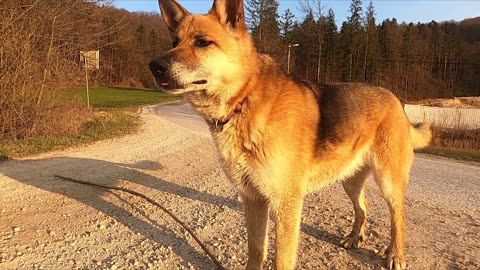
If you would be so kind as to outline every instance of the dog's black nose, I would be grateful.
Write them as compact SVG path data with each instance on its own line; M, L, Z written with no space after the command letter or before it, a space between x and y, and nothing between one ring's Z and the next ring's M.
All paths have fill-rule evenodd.
M169 65L165 60L161 59L154 59L149 63L149 67L154 76L159 76L157 77L164 75L169 69Z

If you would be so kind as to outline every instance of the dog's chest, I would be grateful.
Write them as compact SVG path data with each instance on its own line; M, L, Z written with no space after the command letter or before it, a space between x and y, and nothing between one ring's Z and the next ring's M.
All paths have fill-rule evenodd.
M262 143L263 135L256 133L252 133L242 129L241 125L236 125L236 122L226 124L222 131L214 133L215 140L227 173L230 179L235 186L241 190L245 188L252 187L258 188L259 185L262 185L266 183L259 183L260 179L265 178L261 176L266 170L267 163L265 159L266 152L267 150Z

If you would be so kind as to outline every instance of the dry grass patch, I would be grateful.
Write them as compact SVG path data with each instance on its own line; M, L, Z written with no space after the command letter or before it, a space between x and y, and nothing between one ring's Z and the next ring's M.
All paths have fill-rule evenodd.
M118 111L111 111L107 112L100 112L94 113L90 121L84 123L77 132L51 136L37 136L27 140L11 140L0 142L0 159L15 158L55 150L60 150L83 144L91 143L96 141L120 136L131 133L137 130L141 123L137 116Z
M432 154L456 159L480 162L480 129L474 130L467 130L453 129L439 128L433 127L432 132L433 138L430 146L424 149L418 151L418 152Z

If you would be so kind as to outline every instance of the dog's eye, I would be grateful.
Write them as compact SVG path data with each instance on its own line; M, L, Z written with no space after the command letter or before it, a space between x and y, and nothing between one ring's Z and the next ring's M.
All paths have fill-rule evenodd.
M196 39L194 45L197 47L207 47L215 42L212 41L209 41L204 39Z

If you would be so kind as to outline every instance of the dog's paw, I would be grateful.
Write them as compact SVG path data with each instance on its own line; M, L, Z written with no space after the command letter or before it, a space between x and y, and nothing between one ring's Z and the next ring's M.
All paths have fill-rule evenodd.
M392 253L389 253L387 256L387 268L391 270L405 270L406 268L406 261L404 256L396 256Z
M365 236L363 235L350 235L346 237L340 242L340 243L342 247L346 249L359 248L361 245L365 240Z

